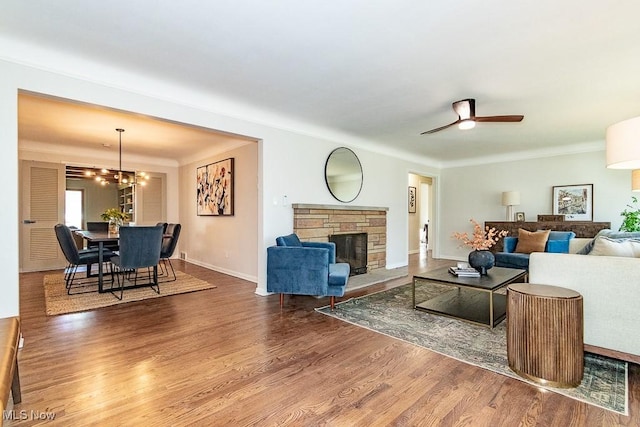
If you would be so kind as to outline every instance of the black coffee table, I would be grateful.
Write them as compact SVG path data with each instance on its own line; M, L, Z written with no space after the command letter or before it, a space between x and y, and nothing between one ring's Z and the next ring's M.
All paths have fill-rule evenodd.
M476 277L457 277L448 271L449 267L444 267L413 276L412 289L412 306L417 309L436 314L464 320L492 328L501 322L506 316L506 296L494 292L520 279L526 279L527 270L494 267L490 269L486 276ZM451 286L455 288L429 300L416 304L415 297L416 282L422 282L426 285L435 283Z

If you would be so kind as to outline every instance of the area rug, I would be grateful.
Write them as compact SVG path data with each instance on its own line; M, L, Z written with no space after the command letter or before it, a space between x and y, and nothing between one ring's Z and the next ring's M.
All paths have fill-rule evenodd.
M501 322L496 328L491 329L467 322L412 309L411 284L395 288L338 303L332 312L328 306L316 309L319 312L370 330L414 344L466 363L496 372L566 396L593 405L624 415L628 415L628 367L626 362L587 353L585 355L585 372L582 383L578 387L571 389L562 389L538 385L519 376L509 369L506 348L506 322ZM450 289L443 285L430 284L416 287L416 301L424 301Z
M75 294L68 295L65 286L63 274L46 275L43 280L45 295L46 315L56 315L90 310L135 301L215 288L217 286L176 270L177 281L160 283L160 294L158 294L149 287L125 290L123 296L123 300L118 300L112 293L97 293L97 285L88 286L84 289L74 289Z
M345 290L346 292L362 288L387 281L408 276L408 267L399 267L401 268L389 269L385 269L383 268L374 270L364 274L350 276Z

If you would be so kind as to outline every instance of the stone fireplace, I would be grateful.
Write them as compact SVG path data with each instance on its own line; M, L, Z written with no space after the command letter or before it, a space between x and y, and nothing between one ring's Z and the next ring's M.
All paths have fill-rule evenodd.
M348 263L350 266L350 275L366 274L368 272L367 263L367 259L368 237L367 233L362 232L360 233L355 233L333 234L329 236L329 241L335 243L336 247L336 262L343 263Z
M366 233L366 268L365 272L386 267L386 219L388 208L339 205L293 204L294 214L294 231L302 241L329 241L329 236L335 236L343 234Z

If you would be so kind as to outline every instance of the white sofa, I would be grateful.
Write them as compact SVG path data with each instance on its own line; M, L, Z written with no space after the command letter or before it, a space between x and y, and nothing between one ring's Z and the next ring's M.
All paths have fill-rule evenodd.
M529 265L529 282L534 284L553 285L575 290L583 296L584 320L584 341L588 350L634 362L640 364L640 277L640 258L633 258L609 256L578 255L574 254L592 239L572 239L569 254L536 252L531 254Z

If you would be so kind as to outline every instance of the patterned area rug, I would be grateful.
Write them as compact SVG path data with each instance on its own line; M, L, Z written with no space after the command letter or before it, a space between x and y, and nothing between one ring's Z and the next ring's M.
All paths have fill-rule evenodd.
M401 268L391 269L388 270L383 268L374 270L365 274L354 275L349 278L345 291L347 292L387 281L398 278L408 276L408 267L399 267Z
M47 315L56 315L90 310L135 301L215 288L217 286L176 270L177 281L160 283L160 294L158 294L149 287L125 290L123 296L123 300L118 300L112 293L98 293L96 284L73 289L74 294L68 296L62 274L46 275L43 281L44 285L46 310Z
M339 319L428 349L472 365L478 366L540 387L542 387L517 375L508 367L506 347L506 322L501 322L494 330L447 317L434 315L411 308L411 284L338 303L333 313L328 307L317 308L319 312ZM577 400L625 415L628 415L628 368L625 362L587 353L585 353L585 372L582 383L575 389L544 388ZM416 287L416 301L424 301L452 288L446 286L430 284Z

